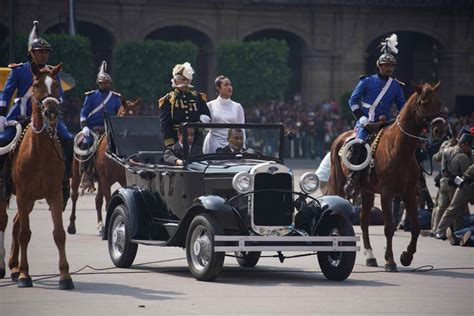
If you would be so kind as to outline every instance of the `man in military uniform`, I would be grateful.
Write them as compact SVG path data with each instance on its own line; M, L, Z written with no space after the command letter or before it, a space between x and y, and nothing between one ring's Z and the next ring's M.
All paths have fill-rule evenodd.
M466 184L466 188L456 189L455 178L462 177L471 165L471 155L472 135L465 133L461 133L456 146L452 146L445 150L442 160L442 177L440 181L440 191L438 205L434 212L433 216L435 217L432 231L436 233L434 238L441 239L446 239L446 230L452 223L455 229L462 228L465 215L468 215L467 203L472 197L471 186Z
M174 66L172 73L173 77L171 81L174 89L159 100L160 117L161 125L161 129L164 139L164 143L166 147L173 146L178 140L176 127L180 124L186 122L197 122L208 123L210 120L210 112L207 106L207 96L203 93L192 90L193 86L191 84L193 77L194 71L190 64L188 62ZM195 140L195 144L200 145L199 132Z
M84 137L80 145L81 149L89 149L94 143L94 138L91 134L91 130L98 132L100 135L104 130L104 126L105 112L114 117L121 107L121 96L118 92L111 91L112 77L106 72L107 66L106 61L103 61L99 69L96 82L99 89L86 92L84 102L80 112L80 121L82 132ZM93 157L82 157L85 162L81 164L82 179L81 184L84 190L91 192L95 191L94 184L92 177L93 161Z
M402 88L405 84L392 77L396 64L396 60L393 54L398 53L397 44L397 34L393 34L381 43L383 53L378 59L376 63L378 70L377 74L371 75L361 76L357 85L351 95L349 101L349 105L352 112L357 121L355 128L358 139L365 140L370 133L366 128L367 124L391 119L391 109L394 102L399 112L405 103L405 100ZM352 171L345 187L346 196L351 197L354 193L354 189L358 184L360 172ZM352 159L359 162L364 153L361 146L353 146Z
M12 126L5 129L5 122L11 120L16 120L20 117L27 117L31 116L32 109L30 88L33 83L33 75L31 71L31 63L34 62L41 68L50 66L46 64L49 58L52 49L50 44L45 39L38 37L38 22L34 21L32 30L29 35L27 62L18 64L10 64L9 66L12 70L5 84L0 101L0 142L2 145L7 144L14 138L15 130ZM65 153L66 161L66 174L65 178L69 178L73 147L73 136L68 130L65 124L60 120L57 127L58 135ZM63 193L65 197L65 203L69 195L69 182L65 179L63 186ZM59 75L55 78L59 85L59 99L62 104L64 93L60 84L60 79ZM13 106L7 116L8 106L16 90L16 96ZM3 169L5 157L0 158Z

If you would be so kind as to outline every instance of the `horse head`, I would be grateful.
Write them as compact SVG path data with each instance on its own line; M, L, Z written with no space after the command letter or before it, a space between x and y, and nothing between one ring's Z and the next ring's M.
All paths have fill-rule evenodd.
M436 94L440 85L440 81L433 86L428 83L418 84L412 83L414 89L416 94L416 101L414 110L415 114L415 120L417 125L429 128L433 137L438 139L444 137L446 121L441 117L439 115L441 108L441 103Z
M34 78L32 88L32 108L39 107L39 114L34 109L32 115L32 126L35 130L40 131L45 127L52 128L56 128L58 120L60 100L59 99L59 83L56 79L57 74L61 71L62 64L59 64L51 68L45 67L41 69L39 67L36 63L32 63L31 68Z
M124 98L122 98L122 105L117 115L120 116L138 116L138 110L141 104L142 99L140 98L134 101L127 100Z

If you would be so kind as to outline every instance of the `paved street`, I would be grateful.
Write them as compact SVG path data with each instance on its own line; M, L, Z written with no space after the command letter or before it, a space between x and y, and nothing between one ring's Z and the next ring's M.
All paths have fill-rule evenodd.
M275 258L262 258L256 268L240 268L233 257L226 257L224 270L215 282L199 282L192 277L188 270L184 250L176 248L163 248L140 246L133 266L129 269L119 269L114 267L109 257L106 242L101 240L97 234L93 195L80 197L77 224L77 235L67 235L67 253L71 272L79 271L73 275L75 289L71 291L57 291L58 256L51 233L52 226L47 205L42 201L38 202L30 217L32 234L29 250L30 271L33 276L34 287L30 289L20 289L8 279L0 280L0 315L66 315L219 314L354 314L364 315L405 314L447 315L472 314L474 297L474 248L452 247L446 242L420 237L414 260L411 267L399 267L399 273L383 273L383 267L375 268L366 267L362 252L358 253L354 270L348 280L341 282L332 282L324 279L315 256L289 259L282 264ZM382 226L370 227L373 248L379 264L383 265L385 239ZM409 232L397 232L394 241L394 251L398 264L400 254L407 246L410 236ZM296 177L306 170L315 169L311 162L291 161ZM12 201L6 236L6 247L8 256L11 239L12 220L16 206ZM69 215L68 210L63 217L66 225ZM356 233L360 236L360 228L355 226ZM430 187L432 195L436 192Z

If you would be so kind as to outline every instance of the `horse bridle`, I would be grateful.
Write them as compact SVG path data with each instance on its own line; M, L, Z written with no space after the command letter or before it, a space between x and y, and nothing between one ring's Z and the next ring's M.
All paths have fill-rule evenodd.
M40 130L37 130L34 126L33 121L33 117L31 120L31 124L32 130L36 133L41 133L45 128L47 129L51 139L55 136L52 132L52 128L49 124L49 120L47 119L45 105L48 102L55 102L59 107L60 102L59 98L49 95L40 100L37 100L33 95L32 98L33 102L36 102L40 107L41 112L43 119L43 125ZM57 128L58 121L57 119L55 128Z

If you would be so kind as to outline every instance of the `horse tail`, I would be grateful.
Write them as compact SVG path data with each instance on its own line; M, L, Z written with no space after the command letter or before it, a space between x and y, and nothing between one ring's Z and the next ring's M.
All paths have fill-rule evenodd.
M345 132L336 138L333 142L331 146L331 170L326 194L330 194L337 195L344 197L345 195L344 190L344 186L346 181L346 177L342 168L341 156L339 156L339 152L344 142L345 136Z

